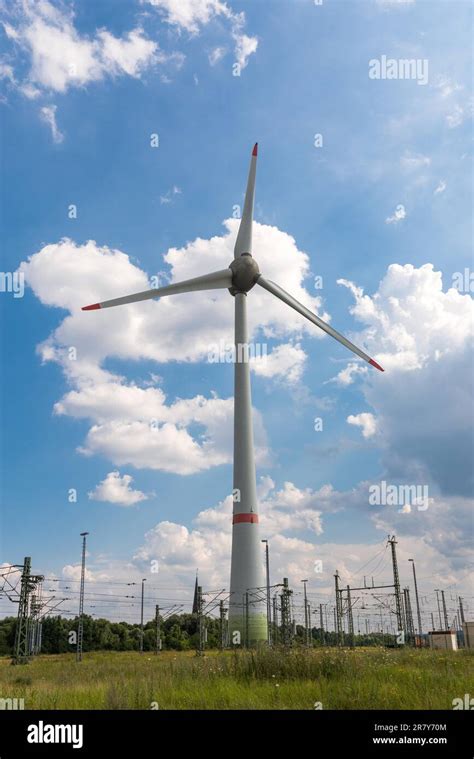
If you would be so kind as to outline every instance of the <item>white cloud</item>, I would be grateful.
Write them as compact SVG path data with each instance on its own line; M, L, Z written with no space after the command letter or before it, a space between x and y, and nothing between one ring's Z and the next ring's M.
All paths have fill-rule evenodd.
M351 425L357 426L361 428L363 437L368 438L374 436L377 431L377 421L375 417L372 413L364 412L357 415L349 415L346 421Z
M258 45L258 39L255 37L250 37L237 30L232 34L236 44L235 48L236 60L239 65L242 69L246 67L249 57L256 52Z
M308 591L332 600L334 584L333 575L337 569L344 583L362 585L363 575L370 575L376 568L378 580L390 582L392 575L390 552L385 540L365 543L324 541L323 518L341 510L369 518L383 535L396 532L399 539L397 550L402 583L411 582L411 566L407 559L415 556L421 594L429 592L432 588L457 583L467 558L469 537L463 527L467 512L467 504L454 514L455 505L445 503L423 511L383 507L375 512L368 505L367 482L350 491L336 491L329 484L315 491L310 488L302 489L288 481L278 490L270 477L261 477L259 484L261 534L270 540L270 558L271 582L279 582L286 575L297 596L301 577L309 577ZM190 528L178 522L162 521L146 533L143 543L134 554L131 573L142 577L153 561L159 564L158 583L170 586L188 587L187 602L191 603L195 569L199 567L199 578L205 588L228 588L230 564L232 498L230 494L214 507L201 509ZM315 560L322 561L322 572L316 570Z
M119 471L114 471L107 474L106 478L97 485L94 490L88 493L88 499L112 503L123 506L129 506L134 505L140 501L147 500L148 496L139 490L135 490L131 487L133 480L132 476L125 473L122 477Z
M85 87L88 83L100 81L108 76L127 75L138 78L144 70L150 66L166 60L166 56L159 50L156 42L148 38L139 26L118 39L105 29L99 30L94 37L82 36L74 26L74 11L64 6L54 6L47 0L36 3L26 0L15 4L12 13L15 22L4 24L5 33L19 48L27 53L30 63L30 70L27 78L18 88L28 97L35 97L39 88L64 94L70 87Z
M208 587L228 587L230 562L232 509L232 496L229 495L214 507L204 509L198 513L194 520L195 526L190 528L178 523L166 521L158 524L146 534L144 543L135 554L134 560L143 568L155 559L159 562L161 571L176 582L189 582L190 588L195 568L199 566L199 575ZM323 531L322 518L324 513L333 513L351 504L354 497L335 491L331 486L326 485L315 491L310 488L302 489L287 481L279 491L270 477L263 477L259 483L260 516L262 535L272 539L272 565L285 565L285 570L277 570L283 575L290 560L294 567L301 566L312 572L314 563L314 545L296 536L303 533L321 535Z
M458 104L455 104L452 109L451 112L446 115L446 122L449 128L455 128L459 126L463 123L465 115L463 107Z
M435 195L440 194L444 192L447 186L446 182L444 180L440 180L440 181L435 189L433 194Z
M57 126L56 117L56 112L57 108L56 104L51 106L45 106L40 109L40 114L41 118L45 123L49 125L54 143L59 144L64 140L64 136Z
M55 406L55 413L90 420L91 425L79 452L88 455L104 455L116 466L132 466L188 474L231 462L232 452L232 398L222 399L215 395L170 401L161 388L127 380L104 369L104 363L110 357L127 360L177 361L207 361L210 346L233 339L233 300L226 290L196 293L97 312L81 312L80 306L124 293L140 291L149 288L147 276L121 251L98 247L93 241L80 246L66 239L58 243L45 246L20 267L28 284L43 304L68 310L69 314L38 349L43 361L55 361L61 366L71 388ZM251 368L258 374L294 384L302 373L305 356L297 340L303 333L321 339L321 333L261 288L255 287L249 295L249 322L252 341L291 337L293 342L274 347L266 363L255 362ZM309 270L308 256L297 248L294 239L274 227L254 224L254 242L262 269L272 278L282 283L308 307L321 312L321 300L308 294L301 283ZM232 259L238 220L227 220L225 235L207 240L199 238L180 249L171 248L165 256L172 282L226 267ZM262 418L254 411L257 461L261 464L270 460ZM220 364L209 364L209 372L222 371ZM322 311L321 317L328 321L329 316Z
M416 170L425 167L431 166L431 158L427 156L421 154L417 154L406 152L400 160L402 166L405 170L410 171Z
M224 47L216 47L209 53L208 57L210 65L212 66L216 65L217 62L222 59L226 51Z
M366 400L374 411L380 430L384 464L389 477L400 477L401 481L433 484L445 494L459 495L472 493L472 469L470 458L473 442L469 416L473 403L471 382L474 303L470 294L462 294L453 288L443 291L441 272L435 271L431 263L420 266L391 264L373 296L366 295L361 288L345 280L338 281L350 289L356 301L351 312L366 328L353 339L367 345L368 352L386 369L384 374L369 372L362 387Z
M172 203L175 196L183 193L178 186L175 185L163 195L160 196L160 204L168 204Z
M253 372L258 376L269 378L274 377L283 379L290 385L299 382L303 373L307 356L299 344L288 343L279 345L269 353L251 359L250 366Z
M191 34L198 34L201 28L209 24L212 19L220 17L227 20L231 27L231 34L235 44L235 53L236 61L242 69L247 65L248 59L258 48L258 38L246 35L243 30L245 25L245 16L243 12L235 13L230 6L220 0L141 0L148 3L163 13L166 21L180 30L184 30ZM215 48L209 57L212 66L223 56L224 48Z
M398 204L393 214L385 219L385 224L396 224L405 219L406 217L406 210L403 204Z
M437 80L435 86L440 92L441 97L445 98L448 97L454 93L460 91L465 88L459 84L448 77L442 74Z
M0 79L5 79L9 81L14 83L15 79L13 70L12 66L3 62L0 62Z
M339 385L344 387L353 383L356 376L367 374L368 370L367 366L361 363L353 362L349 362L345 368L340 371L336 377L328 382L334 381Z
M187 31L192 34L197 34L202 26L207 25L213 17L221 15L228 18L232 18L232 11L227 5L219 0L142 0L142 2L148 3L161 11L165 14L165 20L169 23Z

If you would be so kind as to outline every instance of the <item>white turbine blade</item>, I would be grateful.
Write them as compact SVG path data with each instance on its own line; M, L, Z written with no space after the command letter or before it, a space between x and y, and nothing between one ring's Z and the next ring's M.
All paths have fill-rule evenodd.
M253 149L251 159L243 211L239 228L234 249L234 259L245 253L252 254L252 233L253 213L257 157L258 143L256 143Z
M176 294L205 290L230 288L232 284L232 273L230 269L226 269L162 287L141 292L86 306L81 310L93 310L103 308L107 308Z
M384 371L381 366L355 345L299 302L278 285L270 280L265 279L261 274L257 281L258 284L298 312L346 347L358 356L379 370Z

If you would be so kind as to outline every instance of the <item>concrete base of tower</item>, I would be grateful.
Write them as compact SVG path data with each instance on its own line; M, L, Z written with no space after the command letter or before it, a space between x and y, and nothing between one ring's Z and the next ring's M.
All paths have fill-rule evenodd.
M233 611L231 606L229 613L229 623L228 628L229 632L228 641L230 647L245 646L255 646L267 642L267 618L265 612L259 613L249 614L248 624L242 614L241 608L237 611Z

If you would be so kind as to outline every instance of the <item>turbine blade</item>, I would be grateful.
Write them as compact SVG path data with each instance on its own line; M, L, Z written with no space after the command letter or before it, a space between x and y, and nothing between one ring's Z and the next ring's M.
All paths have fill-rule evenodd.
M171 295L203 290L231 288L232 282L232 273L230 269L225 269L219 271L162 287L141 292L86 306L81 309L85 311L122 305Z
M239 228L234 249L234 259L245 253L252 254L252 233L253 213L257 158L258 144L257 142L253 149L251 158L246 192L243 211Z
M261 274L257 281L258 284L284 302L346 347L358 356L379 370L384 372L384 369L374 360L332 327L308 309L274 282L266 279Z

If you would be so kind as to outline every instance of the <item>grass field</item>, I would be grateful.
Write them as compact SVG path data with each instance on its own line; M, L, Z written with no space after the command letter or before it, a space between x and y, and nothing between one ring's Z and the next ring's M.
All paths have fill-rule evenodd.
M0 658L0 698L24 698L24 709L315 709L318 701L326 709L452 709L452 700L470 692L474 678L474 656L470 651L392 650L367 648L351 650L320 649L283 651L265 650L258 652L206 652L205 657L196 657L194 652L163 652L157 656L150 654L104 652L86 653L80 665L71 654L40 656L26 666L11 666L8 658Z

